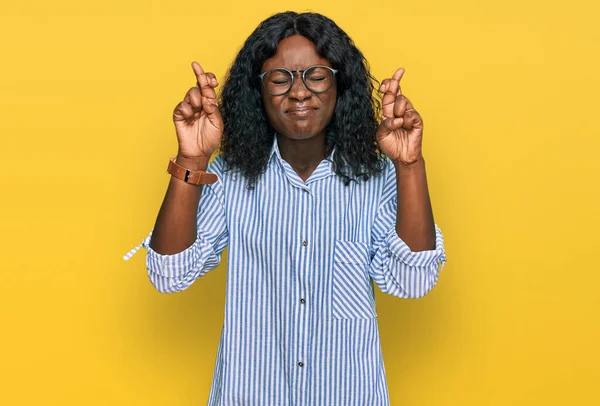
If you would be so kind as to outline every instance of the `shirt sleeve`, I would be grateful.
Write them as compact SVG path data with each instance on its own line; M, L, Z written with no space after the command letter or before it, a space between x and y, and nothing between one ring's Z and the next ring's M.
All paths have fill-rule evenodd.
M386 182L382 196L381 203L378 209L371 233L371 251L370 275L383 292L402 298L419 298L428 293L436 284L440 273L446 261L443 235L440 228L435 223L435 248L431 250L413 252L408 246L397 234L395 229L397 206L396 177L393 165L388 161L386 176Z
M149 246L152 230L139 246L131 250L123 259L129 259L141 246L147 250L146 263L149 279L158 291L165 293L171 293L181 291L189 287L194 281L219 265L222 252L228 243L229 237L226 222L225 201L222 180L223 175L221 158L217 157L208 165L207 172L215 173L219 179L216 183L203 186L197 213L197 238L193 244L181 252L169 255L159 254Z

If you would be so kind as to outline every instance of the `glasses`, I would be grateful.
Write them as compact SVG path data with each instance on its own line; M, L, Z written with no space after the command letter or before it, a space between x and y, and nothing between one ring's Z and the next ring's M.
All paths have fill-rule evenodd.
M295 70L291 71L284 68L277 68L268 70L258 75L264 89L270 94L274 96L283 95L290 91L294 83L294 73L297 72L302 74L301 78L306 88L313 93L317 94L325 92L331 88L335 81L335 74L339 71L326 66L316 65L303 70Z

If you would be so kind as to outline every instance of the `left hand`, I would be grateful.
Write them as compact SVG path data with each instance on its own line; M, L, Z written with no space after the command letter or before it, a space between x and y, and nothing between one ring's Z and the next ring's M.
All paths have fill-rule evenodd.
M382 101L382 113L381 122L376 134L376 138L382 151L397 165L410 165L422 159L422 144L423 122L419 114L414 108L411 102L402 93L399 83L404 73L404 68L399 68L394 74L392 78L383 80L379 90L384 94Z

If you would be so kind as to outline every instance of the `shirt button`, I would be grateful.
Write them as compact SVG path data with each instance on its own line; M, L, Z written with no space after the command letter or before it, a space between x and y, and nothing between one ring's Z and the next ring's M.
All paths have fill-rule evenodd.
M302 243L303 247L306 247L307 246L307 242L305 239Z
M305 366L304 365L303 362L298 362L298 366L301 367Z
M305 304L305 299L303 298L301 298L300 301L302 304Z

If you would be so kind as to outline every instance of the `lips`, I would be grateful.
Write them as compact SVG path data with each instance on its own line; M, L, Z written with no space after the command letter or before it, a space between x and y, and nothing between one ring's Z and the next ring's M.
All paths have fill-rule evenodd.
M296 108L285 111L287 112L285 113L292 116L303 117L313 114L318 110L318 108L312 107L298 107Z

